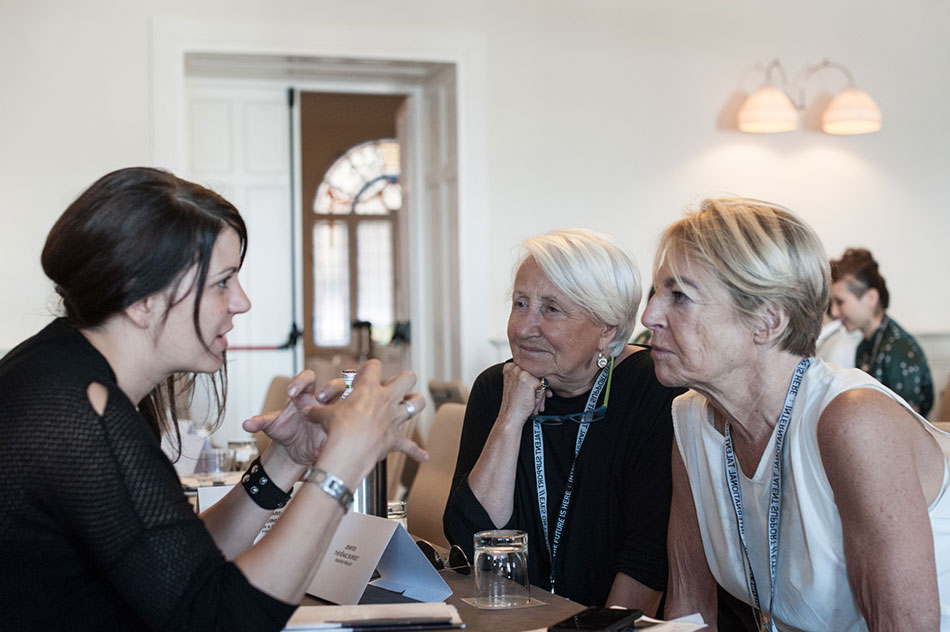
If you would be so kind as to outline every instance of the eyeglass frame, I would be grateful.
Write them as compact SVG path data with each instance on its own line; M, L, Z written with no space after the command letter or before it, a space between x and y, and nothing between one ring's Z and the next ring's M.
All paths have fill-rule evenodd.
M471 574L471 566L463 549L457 545L452 545L447 554L443 556L431 543L423 539L415 540L417 545L427 559L437 571L450 570L454 571L460 574L467 575Z
M568 421L572 421L579 424L584 423L591 423L604 419L606 416L612 382L612 377L614 366L615 356L611 356L606 387L606 392L604 398L604 404L591 410L559 415L532 415L527 418L529 422L552 426L561 425ZM585 419L585 415L590 417Z
M607 408L606 404L589 411L584 411L560 415L535 415L527 417L529 422L535 422L551 426L564 424L565 422L572 421L576 423L589 423L599 421L606 417Z

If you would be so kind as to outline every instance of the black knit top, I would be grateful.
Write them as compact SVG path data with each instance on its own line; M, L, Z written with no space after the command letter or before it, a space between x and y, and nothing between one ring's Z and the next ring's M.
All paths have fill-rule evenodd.
M619 571L660 592L666 588L667 572L666 538L671 497L672 399L683 390L664 387L657 381L649 351L642 350L627 357L615 367L606 419L592 422L576 462L574 488L555 563L556 593L584 604L603 606ZM486 369L475 381L466 409L456 469L443 519L447 539L472 554L474 532L496 527L468 484L468 475L479 458L499 412L503 393L503 363ZM528 421L523 428L517 466L511 519L503 526L528 532L530 583L549 589L550 562L538 506L532 424ZM562 425L544 427L542 434L549 520L548 541L553 541L555 523L574 459L578 424L569 422ZM583 410L590 393L571 397L554 397L546 400L544 414L566 414Z
M227 562L184 496L174 469L161 450L159 438L116 384L115 376L105 358L69 323L60 318L0 359L0 593L0 628L23 630L280 630L295 608L254 589L234 564ZM89 404L87 387L95 381L108 388L108 402L102 417Z

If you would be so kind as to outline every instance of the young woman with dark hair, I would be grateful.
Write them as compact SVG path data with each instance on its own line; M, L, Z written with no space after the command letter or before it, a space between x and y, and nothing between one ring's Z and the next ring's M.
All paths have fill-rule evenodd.
M0 359L0 447L6 492L0 496L0 620L17 629L58 628L108 630L179 629L280 630L298 604L352 498L349 491L392 449L421 460L426 454L400 433L399 426L424 405L423 397L408 392L416 380L409 371L383 383L378 362L372 360L361 369L350 397L341 402L342 380L316 390L312 371L300 374L287 386L291 402L280 412L247 420L245 430L266 432L273 440L239 485L199 517L184 498L175 470L160 449L160 434L176 427L173 386L183 373L222 373L232 317L251 307L237 278L247 246L246 226L234 206L210 190L155 169L135 168L116 171L97 181L69 207L50 232L41 262L63 300L65 314ZM253 540L274 509L287 503L291 486L309 469L310 475L279 523L255 546Z
M847 331L861 330L863 337L856 350L855 365L901 396L918 412L926 416L932 407L934 399L932 377L924 352L914 337L888 316L889 294L885 281L880 273L878 264L867 249L850 248L838 259L831 262L831 304L833 317L840 319Z

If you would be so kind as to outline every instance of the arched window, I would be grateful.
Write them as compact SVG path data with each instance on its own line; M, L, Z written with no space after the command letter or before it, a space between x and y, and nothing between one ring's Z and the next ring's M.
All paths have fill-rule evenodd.
M313 206L314 220L312 233L314 290L313 295L313 338L318 347L349 347L353 321L371 322L372 338L376 344L386 344L391 340L395 321L395 261L396 218L402 202L398 143L393 139L379 139L354 146L332 164L318 187Z

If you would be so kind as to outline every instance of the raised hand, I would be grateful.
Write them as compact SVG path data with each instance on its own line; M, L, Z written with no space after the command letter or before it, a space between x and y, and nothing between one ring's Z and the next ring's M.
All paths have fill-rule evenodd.
M402 433L401 426L410 418L409 409L415 414L426 406L423 395L408 392L417 379L411 371L405 371L386 381L381 383L381 365L378 360L369 360L356 375L350 396L329 406L315 405L307 409L310 420L323 427L327 434L325 450L337 449L355 459L368 458L370 466L393 451L399 451L418 461L426 460L428 454Z
M315 373L310 370L304 370L292 379L288 384L286 392L290 400L281 411L267 413L253 417L243 422L243 428L249 432L263 431L275 442L281 445L292 460L303 466L310 466L319 454L326 437L326 432L322 426L311 421L307 411L312 408L331 405L338 400L346 387L341 379L334 379L318 390L315 387Z

